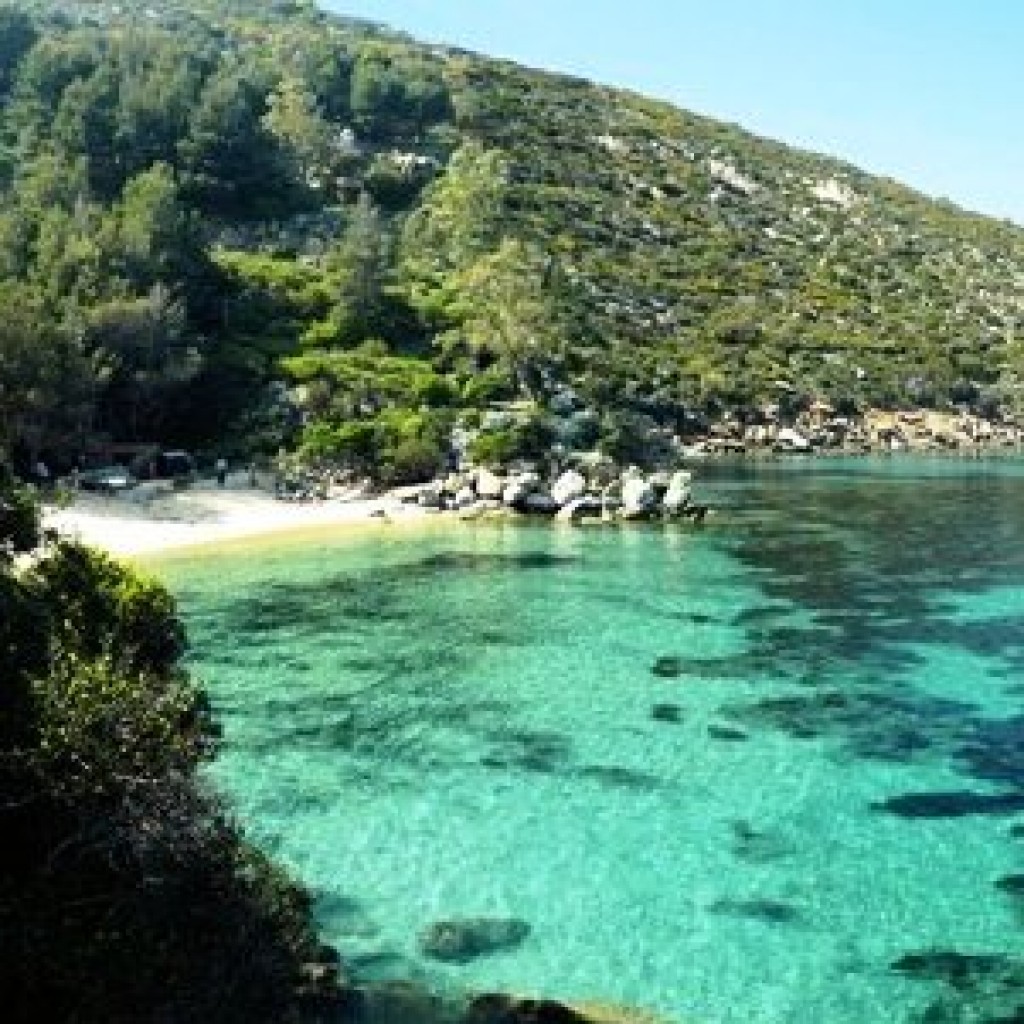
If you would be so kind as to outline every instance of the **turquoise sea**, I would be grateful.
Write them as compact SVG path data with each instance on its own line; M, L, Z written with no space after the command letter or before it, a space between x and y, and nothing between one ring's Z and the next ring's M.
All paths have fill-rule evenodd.
M446 988L492 988L635 1005L693 1024L956 1024L1024 1021L1024 707L1024 461L880 460L699 466L700 495L720 511L705 528L572 529L460 524L422 530L391 529L163 560L157 568L178 595L191 634L191 659L224 723L224 750L211 773L255 838L312 887L325 937L362 976L423 979ZM437 919L480 916L520 918L531 930L518 947L453 966L421 957L416 936Z

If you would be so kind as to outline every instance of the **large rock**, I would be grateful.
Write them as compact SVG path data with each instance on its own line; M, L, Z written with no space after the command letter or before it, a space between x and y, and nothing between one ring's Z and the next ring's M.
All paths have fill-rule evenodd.
M462 490L472 487L472 476L462 473L450 473L443 482L443 490L446 495L455 495Z
M446 962L463 963L475 958L518 946L529 936L530 928L526 922L515 918L486 918L482 917L439 921L429 926L419 935L419 949L424 956Z
M567 1004L548 999L520 998L502 993L488 993L474 996L470 1001L459 1024L660 1024L655 1017L641 1010L592 1004Z
M476 492L470 487L464 486L455 493L453 500L453 505L455 509L459 510L471 507L477 500Z
M576 523L589 518L598 518L602 515L603 507L601 499L591 495L584 495L570 501L561 507L557 514L557 519L563 522Z
M672 474L666 471L659 471L650 475L648 482L659 500L661 499L668 490L671 484Z
M641 476L630 476L623 480L622 487L622 501L621 516L625 519L640 519L649 517L657 511L659 503L656 488L652 483Z
M535 473L522 473L510 478L504 489L502 497L505 504L511 507L520 508L528 497L540 489L540 477Z
M559 506L565 506L576 499L580 498L587 492L587 479L580 473L574 470L567 470L560 475L551 488L551 496Z
M527 514L553 516L559 511L559 505L550 495L542 492L529 493L516 508Z
M476 996L472 1000L463 1019L463 1024L587 1024L588 1018L561 1003L551 1000L519 999L509 995L495 993Z
M613 499L621 503L622 491L622 479L618 476L616 476L606 484L602 489L602 497L606 499Z
M668 488L662 500L662 507L665 514L669 516L679 516L690 506L692 499L691 485L692 479L692 474L681 470L672 475Z
M476 493L480 498L494 500L501 500L507 482L501 477L486 469L481 469L476 473L475 484Z
M421 508L436 509L443 508L445 503L443 491L443 486L439 481L435 481L423 486L418 492L416 498L416 502Z
M460 1016L455 1007L449 1005L424 985L416 982L396 981L386 981L365 985L355 990L356 997L348 1013L324 1018L321 1024L355 1021L378 1024L458 1024Z

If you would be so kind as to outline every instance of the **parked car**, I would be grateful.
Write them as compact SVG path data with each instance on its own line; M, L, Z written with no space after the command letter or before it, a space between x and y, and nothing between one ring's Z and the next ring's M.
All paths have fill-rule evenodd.
M117 493L134 487L137 482L130 472L123 466L108 466L99 468L84 470L78 475L78 484L80 489L108 493Z
M155 476L159 479L183 480L185 481L193 479L195 474L195 463L191 454L185 451L177 450L160 452L155 461Z

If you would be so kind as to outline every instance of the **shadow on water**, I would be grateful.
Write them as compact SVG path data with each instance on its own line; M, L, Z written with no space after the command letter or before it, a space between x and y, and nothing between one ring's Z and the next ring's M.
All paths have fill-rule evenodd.
M1024 610L1001 608L982 618L963 618L957 611L969 597L1024 586L1024 476L955 465L926 467L918 478L900 478L898 467L870 467L852 475L843 468L807 473L769 469L756 471L757 488L744 489L746 529L742 535L715 535L755 576L767 601L735 617L747 629L748 649L727 667L759 678L800 684L808 693L729 703L721 711L745 727L774 729L796 739L823 738L837 742L852 757L897 762L942 761L967 778L1024 790L1024 717L992 718L981 713L986 688L1024 675ZM978 702L939 699L924 688L925 650L953 651L982 664Z
M500 573L516 574L532 570L552 570L575 565L578 558L546 552L499 553L439 552L405 563L303 580L267 582L256 592L239 594L222 605L217 615L220 632L227 637L240 630L249 635L286 630L315 636L339 622L348 624L366 622L375 625L407 622L419 612L409 593L425 585L436 587L445 574L479 574L489 576Z
M926 983L939 990L937 995L916 1019L916 1024L1020 1024L1024 1019L1024 961L1000 954L976 953L963 953L956 950L930 949L905 953L890 964L890 970L912 981Z

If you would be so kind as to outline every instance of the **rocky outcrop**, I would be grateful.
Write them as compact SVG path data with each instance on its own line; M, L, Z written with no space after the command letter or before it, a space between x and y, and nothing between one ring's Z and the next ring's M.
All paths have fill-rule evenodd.
M692 497L692 474L683 470L657 472L646 475L637 469L617 470L604 457L585 459L580 456L579 467L562 471L554 480L545 482L540 473L527 464L506 475L500 475L484 467L469 473L453 473L443 479L394 492L397 497L429 509L449 509L468 519L510 511L527 515L556 516L561 521L574 524L599 519L605 523L688 519L700 523L708 509L694 503Z
M472 999L463 1019L464 1024L587 1024L587 1018L564 1004L551 1000L518 999L504 994L483 994Z
M505 994L489 993L472 997L459 1024L660 1024L656 1018L642 1010L592 1004L570 1004L548 999L519 998Z

